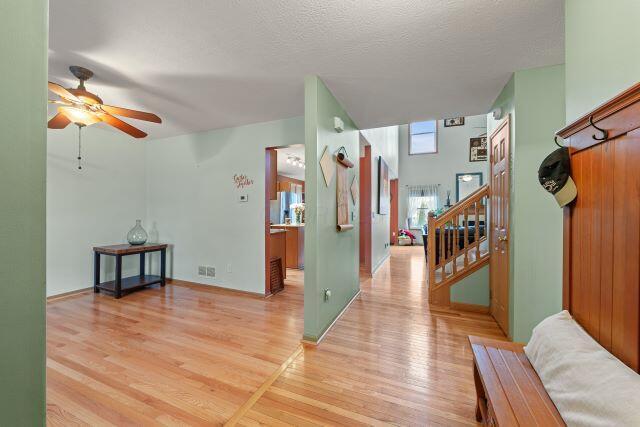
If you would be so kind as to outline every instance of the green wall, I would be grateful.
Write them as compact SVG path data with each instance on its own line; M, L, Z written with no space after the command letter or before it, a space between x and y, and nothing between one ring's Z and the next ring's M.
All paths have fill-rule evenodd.
M640 80L640 27L639 23L640 13L640 0L566 0L565 5L566 87L566 118L568 123L621 92Z
M477 271L466 277L455 284L450 289L450 301L455 302L469 304L479 305L488 307L490 305L489 282L489 265L486 265Z
M518 119L515 138L513 180L515 199L511 219L516 238L512 239L513 251L512 267L515 303L513 307L516 314L513 335L514 340L525 342L529 340L532 329L544 318L561 310L562 304L562 210L551 195L540 186L537 176L538 168L546 156L557 148L553 142L554 132L564 126L564 65L520 71L516 73L516 112Z
M42 0L3 0L0 4L0 94L0 172L0 281L0 426L29 426L44 425L45 407L45 200L47 73L47 2Z
M488 130L490 135L502 119L510 113L511 154L510 176L511 180L510 209L510 316L509 333L514 341L528 342L533 327L546 317L561 310L562 272L562 211L551 196L538 184L537 171L543 159L556 148L553 142L553 136L556 130L564 126L565 108L564 65L516 71L492 107L502 107L503 117L499 122L488 116Z
M348 182L358 175L359 143L359 133L352 120L320 79L315 76L307 76L305 80L305 137L306 179L305 270L304 305L304 338L316 342L342 310L357 293L359 289L359 245L358 206L350 202L354 229L343 232L336 232L336 179L335 174L327 188L319 165L319 161L326 146L332 156L342 145L346 148L349 157L357 167L348 170ZM338 134L334 129L334 119L338 115L344 122L344 132ZM324 288L329 288L333 294L328 301L324 301Z

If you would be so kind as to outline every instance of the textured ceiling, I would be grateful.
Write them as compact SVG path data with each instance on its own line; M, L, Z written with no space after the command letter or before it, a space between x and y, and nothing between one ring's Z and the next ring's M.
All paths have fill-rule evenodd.
M57 0L50 2L50 80L71 85L73 79L66 67L79 64L95 71L95 77L86 86L104 99L105 103L155 112L165 120L162 125L135 123L155 138L303 115L303 77L308 74L319 74L361 129L431 118L485 113L513 70L563 63L563 0L287 0L226 1L222 0L111 0L107 1Z
M286 162L288 156L299 158L304 164L305 156L305 146L301 144L299 145L294 145L287 147L277 149L277 173L283 175L296 179L305 180L305 170L299 167Z

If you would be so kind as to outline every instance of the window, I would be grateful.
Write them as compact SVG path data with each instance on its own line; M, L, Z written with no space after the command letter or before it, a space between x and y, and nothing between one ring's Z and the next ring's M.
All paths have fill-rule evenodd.
M430 185L426 186L413 186L408 188L408 227L411 229L420 229L427 223L429 211L435 211L438 207L438 187L435 185Z
M410 132L409 141L409 155L424 154L430 154L437 153L437 122L433 120L431 121L415 122L410 124L409 128Z

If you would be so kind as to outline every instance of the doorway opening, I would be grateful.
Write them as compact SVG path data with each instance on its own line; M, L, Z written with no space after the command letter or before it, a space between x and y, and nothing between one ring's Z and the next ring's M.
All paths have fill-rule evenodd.
M266 148L265 205L265 295L272 295L285 290L288 286L300 289L304 286L304 250L305 228L305 148L303 144L290 145L292 146L274 147Z

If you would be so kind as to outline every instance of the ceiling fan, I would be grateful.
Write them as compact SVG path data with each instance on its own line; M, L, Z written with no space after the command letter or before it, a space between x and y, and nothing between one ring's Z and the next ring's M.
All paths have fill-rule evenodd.
M136 138L145 138L147 133L119 119L115 115L157 123L162 123L161 119L155 114L102 104L102 99L96 95L86 90L84 83L93 76L93 72L80 66L70 66L69 70L80 81L77 88L65 88L58 84L48 81L48 89L57 95L62 99L54 100L49 100L50 103L58 105L57 114L48 121L48 128L55 129L62 129L71 123L77 124L80 128L100 122L108 124Z

